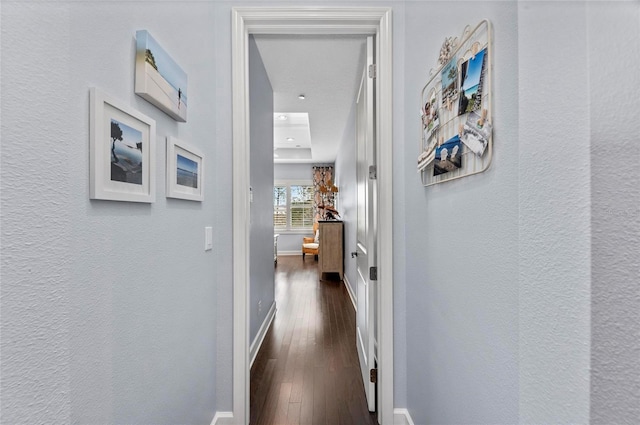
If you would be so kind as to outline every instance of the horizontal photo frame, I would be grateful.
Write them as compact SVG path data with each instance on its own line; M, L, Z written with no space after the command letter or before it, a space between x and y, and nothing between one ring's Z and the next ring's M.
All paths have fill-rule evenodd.
M155 166L156 124L154 120L96 88L90 88L90 199L151 203L155 201Z
M174 137L167 137L166 174L167 178L166 185L166 197L196 201L203 201L204 197L204 156L200 150Z
M175 120L181 122L186 122L188 101L187 94L187 75L182 69L149 33L145 30L137 30L136 36L135 85L135 93L150 102Z

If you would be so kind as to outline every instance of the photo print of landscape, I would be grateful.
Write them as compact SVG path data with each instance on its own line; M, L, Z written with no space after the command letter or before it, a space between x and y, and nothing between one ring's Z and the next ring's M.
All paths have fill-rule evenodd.
M460 115L480 109L481 105L485 72L485 58L487 49L485 48L461 64L460 70L460 85L458 113Z
M143 158L142 155L142 132L112 118L111 123L110 135L111 139L110 155L111 159L111 181L118 181L133 184L142 185Z
M460 168L462 165L462 147L460 139L458 135L456 135L439 146L436 149L434 164L434 176L450 172Z
M162 110L176 120L182 122L187 122L187 75L151 35L145 30L139 30L136 34L136 83L135 92Z
M442 86L442 101L443 107L449 101L453 102L457 95L457 86L458 76L455 56L444 66L441 72Z
M179 185L197 189L198 187L198 163L184 156L177 154L176 167L177 167L176 178L176 183Z

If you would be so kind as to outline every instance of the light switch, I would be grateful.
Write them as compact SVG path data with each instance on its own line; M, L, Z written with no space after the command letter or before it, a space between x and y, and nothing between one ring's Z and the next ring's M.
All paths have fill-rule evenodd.
M212 227L208 226L209 227L205 227L205 251L207 251L212 250L213 246L212 229Z

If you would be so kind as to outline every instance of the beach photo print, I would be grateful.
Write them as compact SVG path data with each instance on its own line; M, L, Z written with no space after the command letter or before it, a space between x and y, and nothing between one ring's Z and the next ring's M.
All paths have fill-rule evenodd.
M434 163L434 176L446 173L459 169L462 165L462 145L459 136L456 135L445 142L436 148Z
M201 151L194 146L188 144L174 137L167 137L167 167L166 174L167 178L166 187L167 192L166 197L196 201L203 201L204 197L203 185L204 167L204 156Z
M155 201L155 129L154 120L96 88L91 88L90 93L90 198L107 200L151 203Z
M459 115L478 110L481 108L484 78L485 78L485 58L487 50L486 48L477 53L461 64L459 73L460 77L460 88L458 110Z
M135 93L147 100L177 121L186 122L188 101L187 92L187 75L151 35L145 30L138 30L136 34L136 46Z

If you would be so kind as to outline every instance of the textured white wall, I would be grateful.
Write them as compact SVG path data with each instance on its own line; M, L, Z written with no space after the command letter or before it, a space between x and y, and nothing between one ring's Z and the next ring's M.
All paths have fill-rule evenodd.
M519 116L518 224L519 230L519 357L520 423L589 423L590 283L590 179L589 102L588 98L589 82L587 67L585 4L580 2L518 2Z
M216 138L216 71L215 40L212 5L192 2L187 9L178 3L64 2L2 2L2 341L2 423L209 423L216 409L217 298L219 285L231 285L230 230L230 188L215 183L231 180L229 139ZM88 200L89 90L94 85L157 120L157 202L151 205ZM189 75L189 123L179 124L133 93L135 30L148 29L173 56ZM165 138L169 134L199 146L206 156L205 202L199 203L164 198ZM214 226L214 251L204 253L204 226Z
M404 25L406 41L404 83L404 161L396 173L404 175L406 290L406 310L407 406L415 424L518 423L518 191L518 163L517 8L514 2L484 2L407 2ZM494 86L494 156L492 165L485 173L424 189L415 167L420 138L419 127L420 94L429 77L429 70L435 66L444 37L460 35L466 24L477 24L481 18L489 18L494 26L493 82Z
M636 2L590 3L587 8L589 68L590 86L589 90L591 142L591 224L592 228L591 285L591 424L636 424L640 417L640 286L640 182L640 152L638 148L637 107L640 94L640 3Z
M250 180L253 200L250 205L250 302L249 306L250 324L249 342L253 342L275 298L274 285L273 224L273 176L274 172L273 161L273 91L254 38L249 37L249 86L251 127L250 132L250 159L251 163Z

